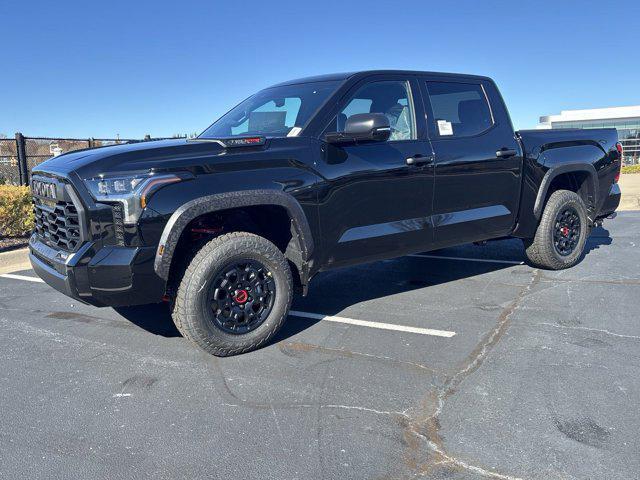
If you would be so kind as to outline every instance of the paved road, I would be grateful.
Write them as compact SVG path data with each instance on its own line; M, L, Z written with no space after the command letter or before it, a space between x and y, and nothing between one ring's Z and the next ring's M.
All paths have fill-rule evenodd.
M640 379L637 371L640 365L640 213L628 212L594 232L585 261L573 269L560 272L539 271L522 264L522 249L518 241L502 241L484 247L466 246L431 253L446 258L410 257L327 273L316 279L308 298L297 300L294 309L304 316L292 316L275 343L253 353L226 359L209 358L178 336L164 308L113 310L81 306L36 281L31 271L17 272L18 278L0 277L0 478L91 478L362 479L428 478L627 479L640 477ZM335 321L320 320L316 314L331 315ZM349 320L369 321L365 327ZM406 326L422 330L400 331Z

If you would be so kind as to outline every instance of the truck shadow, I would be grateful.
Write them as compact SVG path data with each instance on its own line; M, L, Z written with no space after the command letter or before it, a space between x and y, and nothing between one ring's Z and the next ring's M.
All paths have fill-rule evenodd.
M356 304L425 288L425 302L428 302L428 288L501 270L518 268L512 272L516 275L530 275L530 266L505 263L494 263L430 258L421 258L412 256L329 271L320 274L312 281L308 297L296 297L292 307L294 311L308 312L331 316L335 315L339 316L345 309ZM521 240L510 239L492 242L487 246L468 245L431 252L427 255L462 258L495 259L517 262L527 262ZM272 342L285 340L309 328L321 320L291 315ZM595 228L587 242L582 260L592 251L613 242L606 228ZM386 322L393 323L393 317Z
M592 251L597 249L604 245L605 246L611 245L613 242L610 233L606 228L602 227L594 228L587 242L582 260L584 260L584 257Z
M411 256L338 269L320 273L314 278L307 297L296 296L291 310L326 315L338 315L347 308L356 304L434 286L510 268L518 267L514 274L528 274L528 267L505 263L479 262ZM153 334L168 337L177 337L181 336L173 323L167 303L127 307L119 307L115 309L124 319ZM491 243L485 247L468 245L431 252L427 255L463 258L494 259L518 262L526 260L520 240L509 239ZM298 334L321 320L292 315L271 343L276 343ZM609 231L601 227L593 230L585 249L585 256L594 250L612 243Z
M168 302L155 304L126 307L114 307L114 310L125 319L139 327L153 334L165 337L180 337L181 335L172 320Z

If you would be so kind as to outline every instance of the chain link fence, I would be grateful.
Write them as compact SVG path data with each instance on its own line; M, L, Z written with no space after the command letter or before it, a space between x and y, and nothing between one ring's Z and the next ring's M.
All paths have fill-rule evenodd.
M0 139L0 184L4 183L16 185L20 185L20 172L18 160L16 140L12 139Z
M27 171L30 172L32 168L51 157L77 150L89 148L89 140L69 139L39 138L25 138L25 150Z
M25 137L17 132L14 139L4 138L0 139L0 184L29 185L29 178L31 169L49 158L77 150L144 141L161 140L167 138L152 138L148 136L141 140L131 139L96 139L92 138L86 139L37 137Z

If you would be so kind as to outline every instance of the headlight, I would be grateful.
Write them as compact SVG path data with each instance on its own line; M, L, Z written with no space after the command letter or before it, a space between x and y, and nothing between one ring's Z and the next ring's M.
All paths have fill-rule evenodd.
M119 175L108 176L104 175L83 180L85 183L95 200L101 202L118 202L122 204L124 212L123 218L124 224L135 224L143 210L147 205L150 195L163 185L180 181L184 178L174 175L158 174L149 173L145 174Z

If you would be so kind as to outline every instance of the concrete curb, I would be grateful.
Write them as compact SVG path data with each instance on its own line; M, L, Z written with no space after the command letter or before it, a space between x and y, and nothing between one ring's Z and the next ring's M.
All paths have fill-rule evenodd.
M28 256L29 249L26 248L19 249L0 253L0 274L9 273L22 270L30 269L31 267Z
M621 203L618 209L619 211L632 210L640 210L640 174L622 174L619 182L622 193Z
M640 196L636 195L622 195L621 201L618 211L633 211L640 210Z

